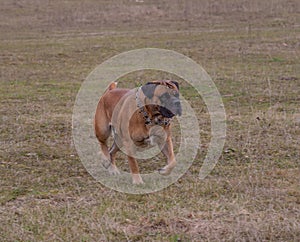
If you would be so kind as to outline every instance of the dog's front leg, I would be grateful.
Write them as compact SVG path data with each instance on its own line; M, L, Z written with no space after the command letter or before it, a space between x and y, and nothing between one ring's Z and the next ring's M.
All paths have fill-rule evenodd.
M135 151L134 153L134 148L130 142L129 141L125 141L125 148L127 153L128 161L131 173L133 184L142 184L144 183L141 176L139 172L139 169L137 161L134 157Z
M139 172L139 168L137 162L135 158L131 156L128 156L128 160L130 168L133 184L142 184L144 183Z
M166 142L162 150L162 152L167 158L168 165L160 169L159 168L159 173L163 175L169 175L176 165L175 155L174 154L172 140L170 134L167 138Z

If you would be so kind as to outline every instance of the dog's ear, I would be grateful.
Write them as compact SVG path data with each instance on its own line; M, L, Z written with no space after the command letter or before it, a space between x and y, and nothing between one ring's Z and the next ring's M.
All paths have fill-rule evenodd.
M176 85L176 86L179 91L179 83L177 81L173 81L173 79L171 82Z
M153 97L155 89L157 86L157 84L154 84L150 82L148 83L141 88L143 92L145 95L146 96L150 99Z

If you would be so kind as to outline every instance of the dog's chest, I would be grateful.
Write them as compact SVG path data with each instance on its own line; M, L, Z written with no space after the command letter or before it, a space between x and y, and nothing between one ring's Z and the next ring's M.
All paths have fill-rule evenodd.
M146 146L150 144L151 140L151 138L148 132L146 133L142 133L144 134L138 133L140 134L135 133L137 134L132 134L131 137L134 143L138 146Z
M166 134L162 128L157 128L157 126L154 127L156 128L152 128L147 132L141 135L142 134L137 134L137 135L132 137L132 139L136 145L141 146L152 146L159 145L165 142L166 138Z

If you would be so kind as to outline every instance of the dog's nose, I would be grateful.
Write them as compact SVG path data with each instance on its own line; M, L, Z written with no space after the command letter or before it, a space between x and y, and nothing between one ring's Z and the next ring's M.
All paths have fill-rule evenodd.
M178 107L180 106L180 101L178 100L174 102L174 105Z

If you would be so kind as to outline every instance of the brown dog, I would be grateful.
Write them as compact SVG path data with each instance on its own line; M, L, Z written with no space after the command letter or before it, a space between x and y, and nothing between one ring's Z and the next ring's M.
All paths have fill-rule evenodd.
M94 123L96 137L99 141L104 157L105 162L102 164L108 169L111 174L118 174L119 172L116 166L115 161L116 154L122 147L127 155L134 185L143 183L135 156L136 149L142 146L146 143L157 144L160 146L162 152L167 158L168 164L158 171L161 175L169 175L176 163L172 145L170 122L173 116L177 115L181 115L181 106L179 98L179 86L177 82L167 80L165 81L153 81L137 89L126 89L116 88L117 83L111 83L108 88L100 99L96 111ZM108 150L107 141L112 132L114 140L112 147Z

